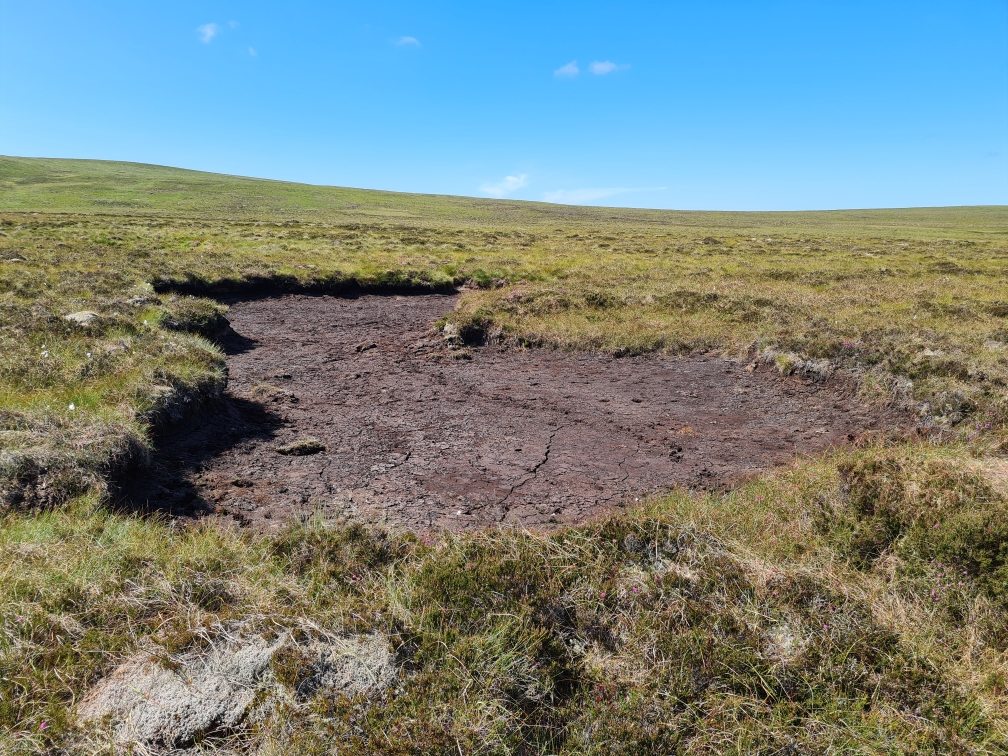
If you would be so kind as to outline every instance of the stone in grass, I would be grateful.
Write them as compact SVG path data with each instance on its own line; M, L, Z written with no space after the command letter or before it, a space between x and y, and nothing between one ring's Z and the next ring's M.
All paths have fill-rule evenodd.
M277 447L276 450L281 455L299 456L310 455L325 451L326 447L323 443L316 439L311 437L305 437L296 440L288 444Z
M87 310L68 314L64 316L65 320L84 326L90 325L93 321L99 317L97 313Z

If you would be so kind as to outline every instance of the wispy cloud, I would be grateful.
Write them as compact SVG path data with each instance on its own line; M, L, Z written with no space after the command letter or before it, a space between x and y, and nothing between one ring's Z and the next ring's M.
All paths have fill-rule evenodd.
M574 60L555 70L554 75L558 77L574 77L578 75L580 71L576 60Z
M480 187L480 191L493 197L501 198L525 186L527 182L527 174L521 174L517 176L507 176L501 181L495 184L485 184Z
M607 60L605 61L594 61L588 66L591 73L595 75L605 75L614 71L621 70L625 70L630 68L630 64L617 64Z
M548 202L564 204L581 204L591 202L613 196L629 193L652 191L663 191L668 187L637 187L633 188L621 187L611 187L609 188L583 188L571 190L561 190L546 192L542 195L544 200Z
M249 54L250 56L255 57L259 54L257 52L254 48L250 47L248 48Z
M413 46L420 47L420 42L415 37L409 36L402 36L395 41L396 46Z
M200 38L203 43L210 43L218 34L221 28L215 23L208 23L198 27L196 30Z
M240 25L238 21L232 20L227 23L228 24L230 28L235 29L239 27Z

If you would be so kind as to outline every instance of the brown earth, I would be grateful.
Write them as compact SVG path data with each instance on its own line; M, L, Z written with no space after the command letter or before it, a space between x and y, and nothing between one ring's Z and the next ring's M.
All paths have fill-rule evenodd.
M899 418L871 411L835 380L823 385L780 376L768 369L753 371L723 358L614 357L494 345L453 351L431 324L454 308L455 296L363 296L356 299L291 295L234 303L228 315L233 330L222 341L228 355L229 387L225 401L162 438L155 467L124 488L124 496L136 505L185 517L209 514L259 528L274 529L295 516L354 517L418 531L471 528L507 522L531 528L578 522L606 510L676 486L706 488L727 484L743 475L851 440L870 430L893 426ZM316 439L323 450L301 455L276 451L304 439Z

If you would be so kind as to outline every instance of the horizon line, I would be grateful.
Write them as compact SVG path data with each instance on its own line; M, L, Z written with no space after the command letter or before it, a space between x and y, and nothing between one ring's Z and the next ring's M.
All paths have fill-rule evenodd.
M788 209L784 210L778 209L684 209L638 206L599 205L551 202L544 200L496 198L475 195L409 191L306 182L260 176L226 173L195 168L130 160L118 160L103 158L76 158L45 156L33 156L0 154L0 159L29 160L50 160L121 164L181 171L238 179L288 184L310 187L384 193L424 197L439 197L472 200L484 203L515 203L541 205L555 208L570 207L616 210L632 210L652 212L701 213L827 213L902 210L945 210L976 208L1008 208L1008 204L940 205L910 205Z

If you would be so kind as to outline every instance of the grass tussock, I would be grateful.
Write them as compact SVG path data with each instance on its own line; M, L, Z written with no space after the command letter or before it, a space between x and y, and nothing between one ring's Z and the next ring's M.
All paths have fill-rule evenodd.
M282 445L276 448L278 454L291 456L300 456L316 454L325 450L325 445L318 440L312 437L300 438L288 444Z

